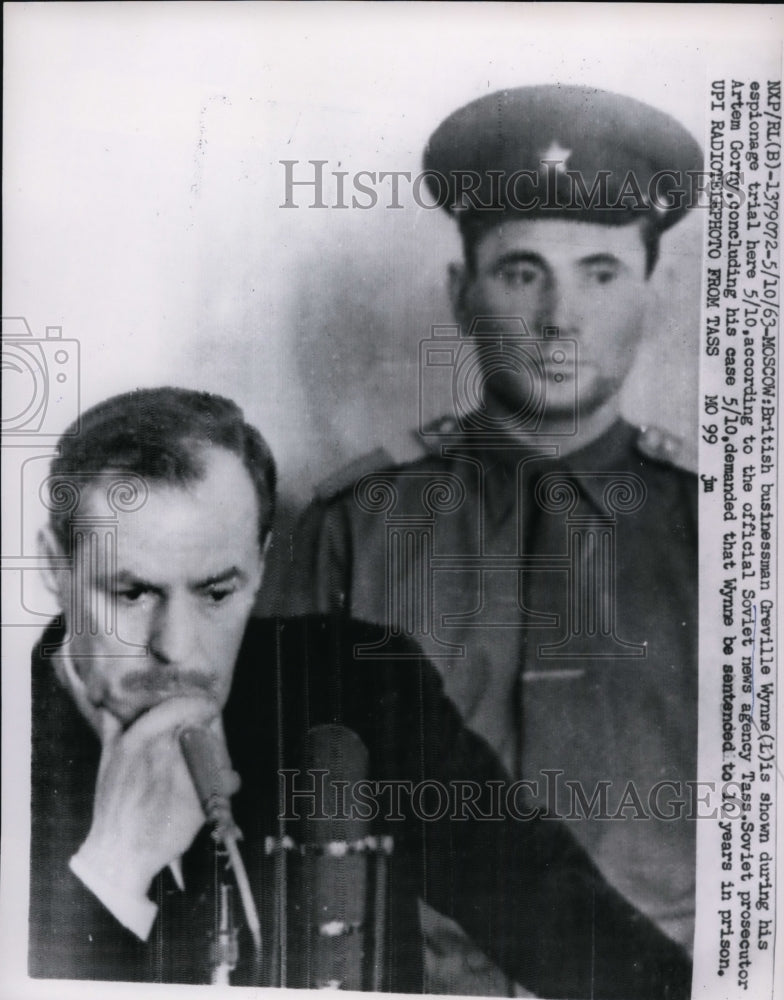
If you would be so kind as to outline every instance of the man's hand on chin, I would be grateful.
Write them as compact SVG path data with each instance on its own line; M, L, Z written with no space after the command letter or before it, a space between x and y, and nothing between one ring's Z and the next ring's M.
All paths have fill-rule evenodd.
M146 896L154 876L188 849L205 819L180 748L179 733L184 726L202 725L221 735L220 710L213 700L197 695L168 698L142 715L127 730L107 709L100 710L102 752L95 794L92 823L88 836L70 863L73 871L119 920L140 937L146 937L157 910Z

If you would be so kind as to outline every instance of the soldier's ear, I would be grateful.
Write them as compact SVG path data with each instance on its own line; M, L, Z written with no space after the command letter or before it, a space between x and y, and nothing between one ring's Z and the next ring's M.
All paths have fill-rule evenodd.
M70 592L70 571L64 563L65 555L59 542L49 525L38 531L37 540L38 555L41 560L41 574L45 587L57 600L61 609L65 610Z
M466 308L466 302L468 283L468 271L464 262L452 261L448 267L448 288L450 301L455 318L461 322L465 319Z

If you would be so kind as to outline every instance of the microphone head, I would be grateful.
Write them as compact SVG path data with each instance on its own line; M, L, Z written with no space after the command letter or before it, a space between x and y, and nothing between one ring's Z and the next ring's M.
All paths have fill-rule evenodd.
M303 819L303 838L306 843L325 844L334 841L352 841L368 835L368 821L358 817L364 814L357 809L354 794L358 782L367 779L369 772L369 755L366 746L354 731L342 725L326 724L312 727L305 736L302 765L304 771L315 770L327 771L323 781L316 781L314 786L324 793L316 797L309 815L306 807Z

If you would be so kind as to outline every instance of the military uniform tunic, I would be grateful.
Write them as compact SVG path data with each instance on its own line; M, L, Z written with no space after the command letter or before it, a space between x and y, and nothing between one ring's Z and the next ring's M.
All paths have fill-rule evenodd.
M565 819L611 883L673 938L692 947L696 848L688 782L696 778L697 714L697 549L696 476L672 462L672 439L655 431L641 432L621 420L588 446L563 458L510 444L477 444L445 422L448 443L438 442L418 461L371 471L359 465L320 493L304 517L295 541L299 554L290 597L293 606L345 612L413 636L442 673L445 687L468 724L491 744L516 777L526 780L539 803Z

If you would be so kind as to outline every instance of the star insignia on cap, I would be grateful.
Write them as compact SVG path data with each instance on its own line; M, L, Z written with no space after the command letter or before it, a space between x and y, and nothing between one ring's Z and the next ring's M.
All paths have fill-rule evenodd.
M562 147L558 142L554 140L547 149L541 152L540 157L540 161L558 161L555 168L556 172L564 172L566 168L568 158L572 155L572 150Z

